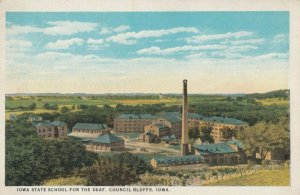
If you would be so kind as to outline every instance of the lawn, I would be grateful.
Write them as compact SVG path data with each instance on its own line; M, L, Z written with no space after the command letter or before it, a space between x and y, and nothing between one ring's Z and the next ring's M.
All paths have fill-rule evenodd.
M245 175L237 178L233 178L225 180L223 180L213 183L208 184L208 185L213 186L286 186L290 185L290 173L289 175L290 170L287 168L279 168L281 169L269 170L262 170L250 175Z

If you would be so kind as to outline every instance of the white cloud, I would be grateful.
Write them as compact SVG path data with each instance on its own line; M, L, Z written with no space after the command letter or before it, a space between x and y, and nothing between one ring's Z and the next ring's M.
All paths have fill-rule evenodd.
M50 27L45 28L43 32L46 34L51 35L69 35L81 32L89 32L95 30L98 24L89 22L70 21L69 21L52 21L46 23L52 26Z
M179 52L191 51L208 50L223 50L227 48L227 46L223 45L202 45L198 46L186 45L187 46L182 46L169 48L165 49L161 49L158 47L152 47L144 49L138 50L137 53L138 54L154 55L152 54L160 55L168 55Z
M289 38L288 35L289 34L278 34L274 36L272 40L272 43L279 44L283 44L288 43L289 40L287 39Z
M73 38L71 39L62 40L58 40L55 42L49 42L45 47L48 49L58 50L63 49L67 49L71 47L71 46L78 45L82 45L84 41L83 39L77 38Z
M42 33L48 35L70 35L82 32L89 32L95 30L97 26L97 23L86 22L72 21L50 21L46 23L49 26L44 28L40 27L28 26L12 25L7 28L7 34L12 36L14 35L30 33Z
M91 50L100 50L104 48L104 47L108 47L110 45L106 43L105 43L103 39L93 39L89 38L86 42L88 45L88 49Z
M288 59L289 56L288 53L270 53L262 55L256 57L256 59L265 59L263 60L270 59Z
M122 25L117 27L113 30L116 32L122 32L126 31L130 29L130 26L126 25Z
M114 33L112 32L116 32L118 33L126 31L130 29L130 26L126 25L122 25L114 28L108 27L102 27L100 31L100 34L104 35Z
M228 42L229 43L233 44L231 45L235 45L250 44L255 44L253 45L261 44L265 42L265 39L247 39L245 40L239 40Z
M145 30L137 32L131 32L121 33L107 38L107 41L110 41L115 42L121 44L125 44L129 45L137 43L137 39L147 38L160 37L171 34L182 33L197 33L199 32L198 29L197 29L193 27L178 27L176 28L167 29L155 30Z
M258 48L257 46L249 45L237 45L233 46L229 46L227 51L232 52L245 52L245 51L258 49Z
M106 27L102 27L100 33L100 34L104 35L107 34L111 34L112 32L112 30L110 28Z
M103 44L104 42L104 40L102 39L95 39L89 38L87 41L88 44Z
M37 27L29 26L24 26L14 25L10 25L7 29L6 27L6 32L8 36L12 36L20 34L32 33L43 32L43 29Z
M250 37L254 35L254 33L253 32L243 31L240 31L236 32L229 32L224 34L220 34L202 35L194 36L186 38L185 39L187 43L202 43L206 41L224 40L231 39L237 39L246 37Z
M7 57L13 54L21 54L27 51L32 47L32 43L30 41L18 39L12 39L7 41L6 42L6 51Z

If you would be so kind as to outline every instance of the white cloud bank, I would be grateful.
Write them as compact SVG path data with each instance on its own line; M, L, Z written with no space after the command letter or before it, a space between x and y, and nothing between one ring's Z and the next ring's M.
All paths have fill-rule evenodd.
M97 23L86 22L74 21L50 21L46 23L48 26L43 28L41 27L27 26L15 25L11 25L7 28L7 32L6 30L8 36L13 36L21 34L32 33L42 33L46 35L52 35L50 36L59 35L70 35L83 32L89 32L95 30L98 25Z
M48 49L55 50L68 49L72 46L77 45L82 45L84 42L84 40L80 38L71 38L73 39L59 40L58 40L54 42L49 42L45 47Z
M197 28L191 27L178 27L169 29L151 30L145 30L137 32L129 32L117 34L107 38L107 41L115 42L116 43L130 45L135 44L137 43L137 39L148 38L154 38L161 37L167 35L181 33L197 33L199 32Z

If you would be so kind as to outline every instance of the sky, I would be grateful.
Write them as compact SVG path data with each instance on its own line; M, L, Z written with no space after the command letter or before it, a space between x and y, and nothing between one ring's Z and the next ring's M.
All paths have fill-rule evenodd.
M188 79L188 93L245 93L264 92L288 88L289 54L289 12L284 12L63 12L6 12L6 62L5 69L6 93L182 93L182 79Z

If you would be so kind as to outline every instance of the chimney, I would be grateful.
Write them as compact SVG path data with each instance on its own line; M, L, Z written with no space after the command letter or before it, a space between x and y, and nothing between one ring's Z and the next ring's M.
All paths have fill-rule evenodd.
M187 89L187 80L183 80L183 97L182 114L182 135L181 152L181 156L184 156L188 154L188 106Z

